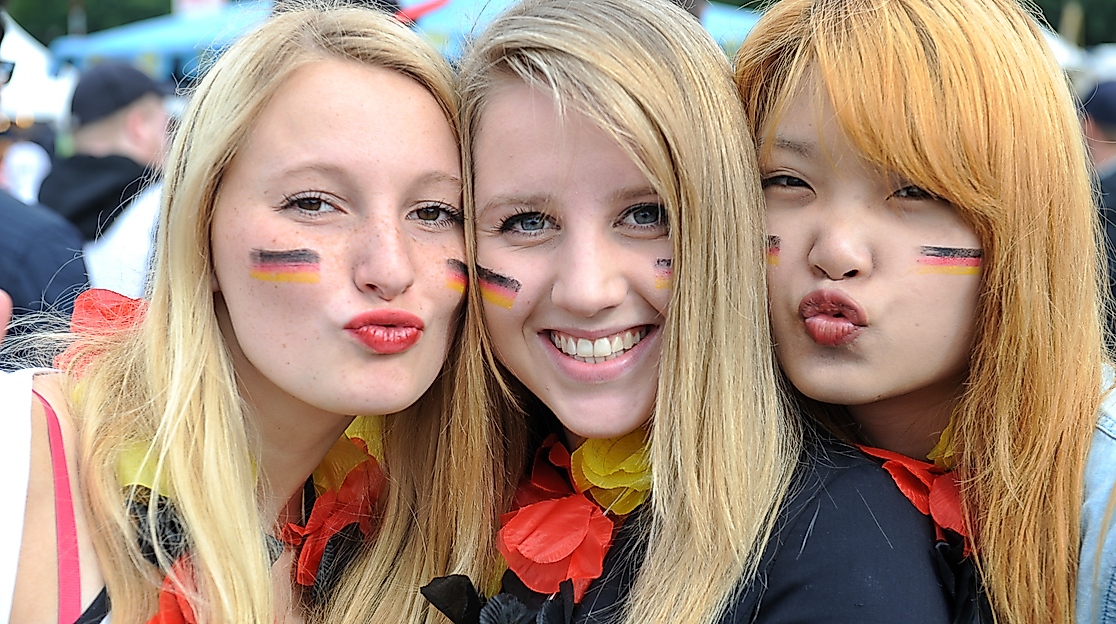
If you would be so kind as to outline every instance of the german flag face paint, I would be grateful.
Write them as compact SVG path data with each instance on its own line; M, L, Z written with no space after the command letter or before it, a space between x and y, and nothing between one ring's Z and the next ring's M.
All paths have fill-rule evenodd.
M253 249L250 253L250 275L255 279L263 281L304 283L318 283L320 279L320 256L316 251L309 249L281 250L273 250Z
M515 299L522 287L521 283L513 278L500 274L483 267L479 266L477 268L482 297L490 303L506 309L511 309Z
M669 289L673 287L673 280L672 259L666 258L661 258L656 260L654 269L655 279L655 289Z
M767 238L766 263L773 266L778 266L781 241L780 236L768 235Z
M982 249L929 246L921 246L920 251L921 256L917 261L920 274L979 275L982 259Z
M455 259L448 259L447 264L446 287L463 294L465 293L467 285L467 267L462 261Z

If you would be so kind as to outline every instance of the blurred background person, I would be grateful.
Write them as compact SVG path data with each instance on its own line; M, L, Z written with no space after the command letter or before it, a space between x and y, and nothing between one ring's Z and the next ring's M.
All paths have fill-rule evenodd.
M1082 99L1082 126L1087 148L1095 169L1101 221L1105 232L1105 249L1108 267L1108 282L1110 291L1116 300L1116 80L1097 83ZM1106 310L1109 344L1116 335L1116 320L1112 310Z
M82 74L73 94L71 116L74 156L58 161L42 183L38 199L75 224L85 240L85 258L92 287L111 289L131 297L142 296L156 225L161 187L157 182L167 139L168 113L163 99L173 91L173 87L155 82L144 72L126 63L105 62Z
M0 190L0 288L9 294L14 317L46 307L54 307L68 314L72 309L74 297L87 285L86 268L79 254L82 246L81 235L75 227L63 218L42 206L24 204L5 191ZM12 65L0 62L0 84L6 84L11 77ZM0 41L4 35L4 24L0 21Z

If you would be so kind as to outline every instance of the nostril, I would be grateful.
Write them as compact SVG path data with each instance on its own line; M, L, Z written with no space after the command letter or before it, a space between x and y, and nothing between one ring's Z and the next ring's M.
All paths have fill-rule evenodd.
M844 273L843 277L847 278L851 278L856 276L859 272L856 270L851 270Z

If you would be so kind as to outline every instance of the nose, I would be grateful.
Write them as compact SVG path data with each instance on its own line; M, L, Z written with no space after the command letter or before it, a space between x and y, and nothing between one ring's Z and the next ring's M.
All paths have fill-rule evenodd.
M363 292L373 293L385 300L391 300L403 293L415 282L415 272L412 257L412 241L399 220L389 218L371 219L356 232L354 272L354 280L358 289Z
M624 273L628 263L624 262L618 243L610 240L608 236L584 232L569 232L561 243L562 252L557 259L556 277L552 292L552 300L555 305L580 317L589 318L619 305L627 298L628 282Z
M869 276L873 269L873 258L870 247L859 234L863 226L845 217L832 217L821 223L811 244L807 259L813 273L817 276L836 281Z

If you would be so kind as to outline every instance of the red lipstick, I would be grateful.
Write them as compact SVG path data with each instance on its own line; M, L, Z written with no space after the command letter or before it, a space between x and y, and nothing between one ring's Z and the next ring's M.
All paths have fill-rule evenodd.
M413 346L421 338L425 323L417 316L401 309L379 309L358 314L345 326L345 330L362 344L377 354L393 354L405 351Z
M861 307L850 297L838 290L818 290L809 294L800 302L799 313L804 320L807 333L818 345L826 347L838 347L851 343L866 324L866 315Z

